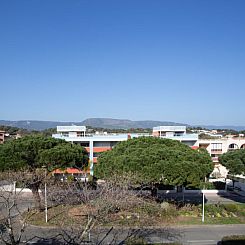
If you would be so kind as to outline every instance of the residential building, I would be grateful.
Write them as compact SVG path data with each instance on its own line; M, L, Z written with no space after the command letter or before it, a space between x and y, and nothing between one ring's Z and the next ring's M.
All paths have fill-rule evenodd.
M105 132L100 133L98 132L95 134L87 134L86 130L86 126L78 126L72 125L74 126L57 126L57 134L53 134L52 137L59 139L63 139L69 142L76 144L78 144L86 148L86 149L89 153L90 164L90 174L93 174L93 164L97 162L97 158L101 152L107 151L112 149L118 142L128 140L129 138L133 138L141 136L144 134L108 134ZM150 136L145 134L144 135L145 136Z
M101 152L110 150L119 142L128 140L130 138L145 136L152 136L152 135L148 134L109 134L106 132L97 132L94 134L88 134L86 130L86 126L77 126L74 125L70 126L57 126L57 134L53 134L52 137L59 139L63 139L69 142L80 145L86 148L89 153L90 165L90 174L93 174L93 164L97 162L97 158ZM198 143L198 134L186 134L186 126L161 126L153 128L153 135L154 136L164 138L168 138L180 141L192 147L197 147Z
M175 140L179 140L181 142L194 148L198 147L198 134L188 134L186 131L186 126L159 126L153 128L153 136L163 138L167 138Z
M217 139L199 139L198 142L198 146L201 148L205 148L209 153L215 166L215 168L214 173L218 174L222 177L226 177L228 172L220 163L219 160L219 156L229 151L231 151L237 149L245 149L245 137L233 137L227 136L229 137L225 137Z
M0 131L0 144L3 144L4 142L5 135L5 131Z
M198 139L198 134L190 134L186 132L186 126L162 126L154 127L152 135L148 134L109 134L106 132L96 132L95 134L91 134L87 133L86 126L77 126L73 125L71 126L57 126L57 134L53 134L53 138L63 139L69 142L80 145L86 148L89 153L90 164L90 174L93 174L93 164L97 162L97 158L101 152L110 150L119 142L128 140L129 138L133 138L143 136L151 136L170 139L177 140L193 148L193 149L200 148L205 148L208 152L212 158L215 168L214 172L219 173L221 176L226 177L228 171L219 162L219 156L222 154L232 150L239 149L245 149L245 136L233 137L225 137L213 139Z
M63 181L67 181L69 178L70 177L74 178L75 180L84 182L88 180L88 177L89 171L82 170L75 168L66 168L65 170L57 169L52 172L52 174L55 178L55 179Z

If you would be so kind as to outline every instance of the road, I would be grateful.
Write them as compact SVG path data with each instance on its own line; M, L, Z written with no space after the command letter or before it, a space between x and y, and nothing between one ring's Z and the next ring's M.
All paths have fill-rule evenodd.
M182 239L183 244L189 245L196 244L196 245L217 244L222 238L223 237L229 235L233 235L237 234L237 235L241 234L245 235L245 225L204 225L202 226L196 226L186 227L182 228L182 229L184 236Z
M237 194L233 192L226 192L228 193L218 194L214 194L208 193L210 194L205 194L205 203L211 204L220 203L245 203L245 198L244 196L240 196ZM185 200L183 201L188 202L192 203L193 202L202 204L202 194L198 194L186 193L184 195L181 193L172 193L170 194L165 194L161 196L161 199L170 200L175 200L180 201Z
M0 218L6 215L8 211L7 206L12 206L15 202L16 206L11 207L11 215L15 216L15 215L19 214L32 207L34 207L34 201L32 195L24 193L21 193L17 195L14 195L8 192L2 193L4 192L0 193Z
M224 236L237 234L240 235L242 234L245 235L245 225L199 225L197 226L188 226L170 227L151 229L147 229L135 230L136 234L143 236L148 243L155 243L172 242L177 241L184 245L217 245L221 240ZM41 237L45 237L47 239L35 239L28 243L30 244L64 244L61 240L57 240L50 238L55 236L61 232L56 229L51 229L36 227L28 227L26 239L35 236ZM121 241L125 239L132 230L122 229L124 230L112 230L112 231L101 244L120 244ZM92 232L91 235L91 244L98 244L98 232ZM100 231L100 242L108 230Z
M221 240L223 236L227 235L238 234L245 234L245 225L200 225L198 226L185 226L171 227L152 229L146 229L140 230L141 235L145 237L148 242L157 243L169 241L179 241L185 245L198 245L217 244ZM60 233L60 230L54 229L29 226L25 232L24 240L28 240L36 236L42 238L46 238L46 240L41 239L38 243L38 239L33 240L30 244L55 244L55 241L51 238ZM229 193L225 195L209 194L205 195L206 199L206 203L232 203L234 202L245 203L245 198L237 195L233 193ZM110 241L116 237L121 240L122 240L126 237L128 233L127 229L122 230L114 230L110 234L104 241L102 244L111 244ZM18 201L18 206L20 209L22 211L33 205L33 200L31 195L23 195ZM185 194L185 201L197 201L202 200L202 196L194 194ZM91 235L91 241L97 237L97 233L93 232ZM181 200L182 196L178 194L176 197ZM106 232L102 233L100 239L103 237ZM93 242L92 244L97 244ZM167 197L171 198L170 196Z

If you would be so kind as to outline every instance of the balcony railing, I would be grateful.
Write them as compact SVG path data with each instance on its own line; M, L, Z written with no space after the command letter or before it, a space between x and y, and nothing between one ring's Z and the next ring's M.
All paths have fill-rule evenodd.
M222 154L222 149L211 149L211 153L220 154Z

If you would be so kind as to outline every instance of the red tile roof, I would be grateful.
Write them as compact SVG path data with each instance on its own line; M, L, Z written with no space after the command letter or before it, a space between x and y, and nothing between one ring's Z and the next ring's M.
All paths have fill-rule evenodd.
M77 174L86 173L89 171L78 170L80 169L74 168L68 168L64 170L57 169L52 172L55 174L62 174L66 173L71 174Z

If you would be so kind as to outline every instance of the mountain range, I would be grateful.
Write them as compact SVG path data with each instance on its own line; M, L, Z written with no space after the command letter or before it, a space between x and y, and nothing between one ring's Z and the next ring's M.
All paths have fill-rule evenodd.
M156 121L150 120L134 121L126 119L99 118L89 118L79 122L70 122L50 121L28 120L11 121L5 120L0 120L0 125L16 127L31 130L43 130L49 128L55 128L56 126L67 125L82 125L101 128L119 129L140 128L152 128L156 126L184 125L187 126L198 126L209 129L231 129L239 131L245 130L245 126L228 126L206 125L190 125L182 123L171 122L167 121Z

